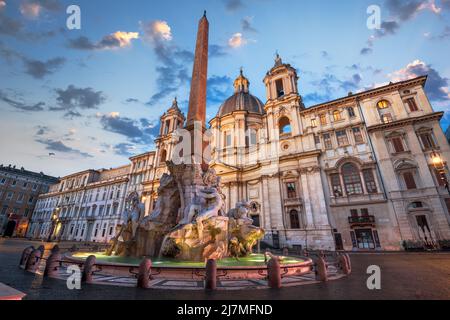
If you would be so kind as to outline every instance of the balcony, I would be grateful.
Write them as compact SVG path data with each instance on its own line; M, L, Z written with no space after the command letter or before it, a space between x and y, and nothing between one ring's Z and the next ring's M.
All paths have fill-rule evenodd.
M375 227L375 217L371 215L366 215L368 216L353 216L348 218L350 226L353 228L354 227L365 227L370 226Z

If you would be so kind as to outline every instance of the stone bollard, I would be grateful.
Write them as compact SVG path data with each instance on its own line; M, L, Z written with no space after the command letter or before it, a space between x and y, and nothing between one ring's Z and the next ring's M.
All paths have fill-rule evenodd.
M279 258L278 260L275 256L269 260L269 261L267 265L268 271L268 284L270 288L278 289L282 287L281 280L281 272Z
M47 259L46 265L44 273L44 277L49 277L57 275L58 271L58 267L60 266L61 256L62 255L58 252L54 252L56 253L51 253L51 254Z
M149 283L151 279L151 272L152 262L150 259L146 258L140 263L139 269L137 285L138 288L142 288L146 289L150 288L150 284Z
M28 246L30 247L25 248L22 254L19 264L20 267L25 267L27 263L29 257L34 250L35 250L33 246Z
M325 260L321 257L319 256L316 261L316 271L315 269L316 280L324 282L328 281L327 268L327 266Z
M25 270L31 272L36 272L39 262L41 258L41 251L38 249L34 250L33 250L28 259L27 262Z
M217 264L216 260L212 259L209 259L206 264L205 285L205 289L208 290L216 290L217 286Z
M40 246L36 249L39 250L41 254L41 257L44 257L45 250L45 246L43 245Z
M93 281L93 270L96 262L96 258L94 255L90 255L86 260L84 264L84 267L82 277L82 282L85 283L92 283Z
M286 247L284 247L282 251L282 255L284 256L288 256L289 254L289 249Z
M351 260L348 254L346 253L343 254L347 261L347 264L350 271L350 273L352 268L351 265Z

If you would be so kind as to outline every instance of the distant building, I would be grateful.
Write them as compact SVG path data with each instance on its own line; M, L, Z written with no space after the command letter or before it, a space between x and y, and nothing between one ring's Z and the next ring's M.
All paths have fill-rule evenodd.
M18 169L14 166L8 166L0 165L0 235L21 237L25 236L33 210L40 194L48 192L49 186L58 182L57 178L39 173L28 171L23 168Z

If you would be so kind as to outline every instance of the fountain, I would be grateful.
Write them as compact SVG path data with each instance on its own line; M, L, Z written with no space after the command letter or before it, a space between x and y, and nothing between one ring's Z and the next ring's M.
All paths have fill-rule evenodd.
M147 216L143 217L143 208L139 201L138 193L132 193L127 201L127 206L124 223L105 254L125 257L162 257L195 262L205 261L210 259L219 260L227 257L242 258L250 255L255 245L264 235L264 230L253 225L253 221L248 216L250 205L245 202L238 203L236 208L225 214L224 209L224 196L220 189L220 179L212 168L202 172L201 165L175 165L172 161L167 163L170 174L163 174L158 192L158 198L155 210Z

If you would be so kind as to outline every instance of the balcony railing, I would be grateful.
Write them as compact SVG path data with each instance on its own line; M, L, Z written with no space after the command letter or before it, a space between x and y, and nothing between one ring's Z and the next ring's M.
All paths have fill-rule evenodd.
M375 217L371 215L367 215L369 216L353 216L348 218L350 225L361 225L359 226L374 225L375 223Z

